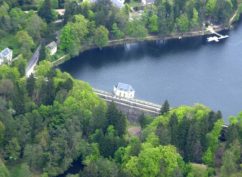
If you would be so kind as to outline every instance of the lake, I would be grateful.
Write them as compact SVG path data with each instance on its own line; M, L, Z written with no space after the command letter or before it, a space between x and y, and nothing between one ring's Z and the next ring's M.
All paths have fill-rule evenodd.
M119 82L127 83L132 85L136 91L136 98L142 99L156 103L163 103L166 98L172 107L183 105L193 105L196 103L201 103L211 108L216 111L221 109L225 121L228 122L229 115L235 115L242 111L242 23L229 32L230 38L218 43L207 43L205 37L201 37L178 40L171 40L164 43L162 41L154 42L144 42L113 47L105 48L101 50L97 49L87 51L59 66L60 69L69 73L75 78L88 82L92 87L108 91L112 91L112 87Z

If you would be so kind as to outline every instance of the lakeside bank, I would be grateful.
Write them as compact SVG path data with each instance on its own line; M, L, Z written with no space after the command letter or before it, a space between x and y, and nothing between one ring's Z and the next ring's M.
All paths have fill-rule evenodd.
M115 40L110 40L107 45L104 46L104 48L113 46L111 47L122 45L135 43L147 41L164 41L178 39L180 40L185 38L189 38L206 36L211 34L212 33L207 30L202 30L198 31L192 31L183 33L179 33L162 36L156 35L149 35L143 38L126 37L126 38ZM53 66L56 67L71 59L73 56L72 56L68 54L64 55L55 61L52 62ZM229 30L230 30L232 26L230 23L229 27L223 26L222 25L218 26L213 26L213 28L215 32L219 32ZM86 51L99 48L95 45L89 45L87 46L83 46L79 53L80 54Z

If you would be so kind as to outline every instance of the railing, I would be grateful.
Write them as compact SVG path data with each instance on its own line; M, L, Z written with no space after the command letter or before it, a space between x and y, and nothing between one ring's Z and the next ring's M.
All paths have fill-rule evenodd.
M110 98L118 100L135 104L143 105L144 106L151 107L153 109L160 110L161 106L161 105L156 104L149 102L141 100L135 99L130 99L116 96L113 94L109 92L97 89L92 88L94 89L93 90L96 94L100 95L100 94L107 97L111 97Z

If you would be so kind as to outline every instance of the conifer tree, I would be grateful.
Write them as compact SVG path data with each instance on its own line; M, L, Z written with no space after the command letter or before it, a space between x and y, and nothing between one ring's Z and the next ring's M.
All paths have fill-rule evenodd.
M38 12L38 15L44 19L46 19L44 20L48 23L50 23L53 19L52 9L50 0L45 0Z
M169 103L166 99L162 106L160 112L161 115L163 115L169 112L170 108L170 107Z

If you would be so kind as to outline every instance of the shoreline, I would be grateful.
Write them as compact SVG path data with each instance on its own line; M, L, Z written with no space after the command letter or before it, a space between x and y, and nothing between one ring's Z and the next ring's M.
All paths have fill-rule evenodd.
M103 48L114 46L124 45L126 44L137 43L147 41L164 41L177 39L180 40L185 38L201 37L206 36L211 34L211 32L207 31L208 30L204 31L199 30L201 31L192 31L183 33L179 33L162 36L156 35L149 35L143 38L139 38L127 37L122 39L114 40L110 40L107 45L106 44ZM76 56L70 56L69 54L65 54L67 55L64 55L55 61L52 62L52 64L55 68L56 67L75 57ZM84 52L90 50L99 48L95 45L87 45L89 46L85 46L80 50L79 55ZM220 26L215 26L214 29L215 32L219 32L232 29L231 28L231 24L230 27Z

